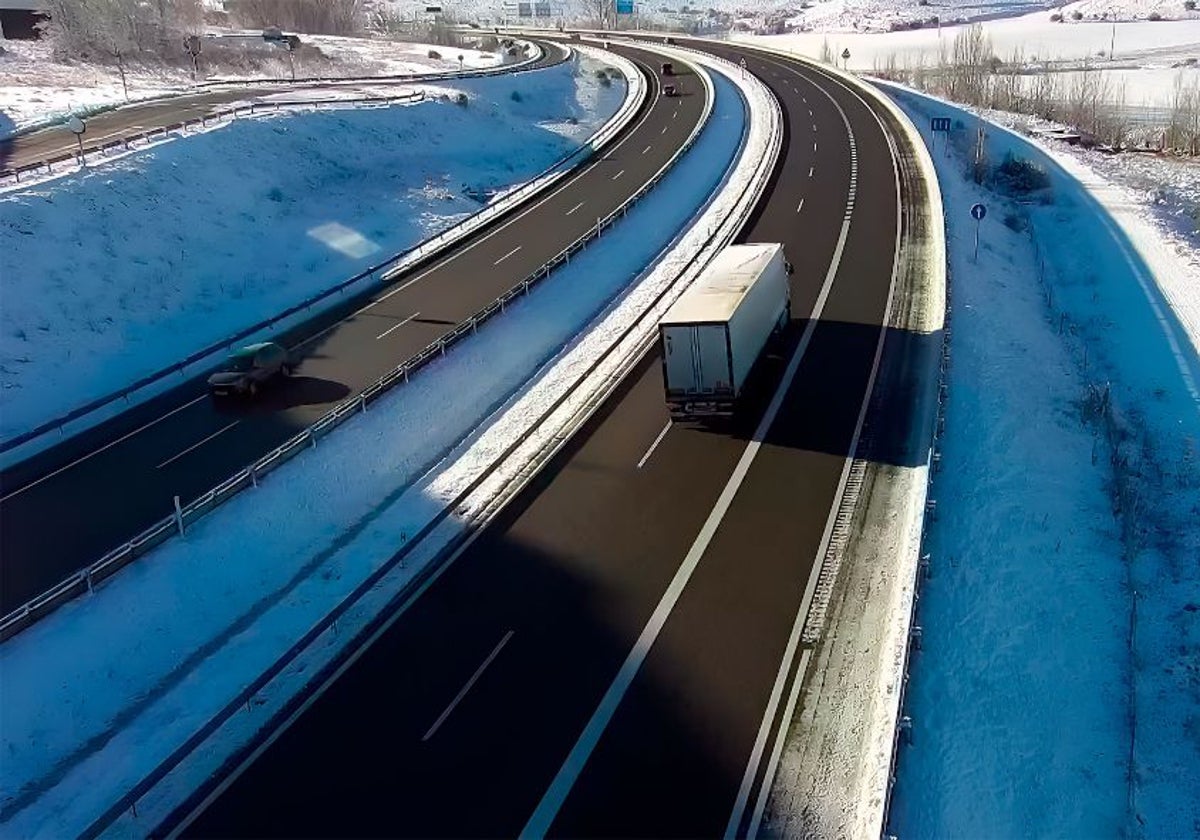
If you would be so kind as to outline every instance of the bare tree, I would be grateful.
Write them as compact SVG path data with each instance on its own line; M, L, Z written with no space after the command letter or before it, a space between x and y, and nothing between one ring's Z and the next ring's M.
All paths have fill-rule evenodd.
M202 20L201 0L153 0L147 3L140 0L46 0L49 13L48 33L59 53L77 57L96 50L114 58L123 75L125 58L144 54L178 57L180 38L185 34L197 31Z
M363 0L241 0L236 7L236 19L244 26L260 28L273 27L304 33L346 35L359 33L367 22Z

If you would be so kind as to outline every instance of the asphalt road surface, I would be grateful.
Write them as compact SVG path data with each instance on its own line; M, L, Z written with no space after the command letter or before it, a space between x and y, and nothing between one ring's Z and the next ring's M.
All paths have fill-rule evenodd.
M534 482L409 604L367 650L260 753L202 790L172 821L195 816L185 832L193 836L452 836L707 837L746 832L768 783L771 758L803 652L795 643L806 605L804 593L840 496L840 483L884 331L900 225L896 171L884 130L864 102L817 70L746 51L747 66L773 89L784 107L788 137L774 183L742 241L782 241L796 269L791 279L794 318L785 343L760 366L743 417L723 427L669 425L661 389L660 359L652 352ZM715 52L739 58L736 46L709 46Z
M0 474L0 610L6 613L172 512L174 494L188 502L312 423L336 403L360 391L522 280L621 204L666 163L699 123L704 106L703 87L697 82L694 95L664 98L658 85L652 83L650 101L604 155L576 170L542 197L480 232L445 258L399 276L368 298L359 297L286 338L289 346L301 341L298 373L264 392L255 403L213 402L198 379ZM645 50L624 50L652 75Z
M100 113L86 119L87 130L83 136L83 147L90 151L120 138L206 116L232 103L251 101L260 96L295 89L328 88L332 83L300 83L260 85L250 84L225 87L135 104ZM76 136L64 125L56 125L0 142L0 169L22 167L75 152L77 148ZM564 50L554 47L545 49L543 56L526 69L538 69L560 63L565 57ZM419 81L419 76L412 79L389 80L401 85Z

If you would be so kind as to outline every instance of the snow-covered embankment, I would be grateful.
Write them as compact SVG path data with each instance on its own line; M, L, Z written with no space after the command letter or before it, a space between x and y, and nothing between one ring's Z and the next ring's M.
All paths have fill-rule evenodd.
M744 106L730 81L717 80L715 112L696 144L651 194L598 242L404 388L396 389L314 449L283 466L257 489L238 496L190 529L186 540L171 540L90 596L69 605L0 648L0 667L21 690L0 708L0 735L8 760L0 816L6 833L77 833L187 738L229 707L233 709L200 750L191 754L138 803L138 817L127 811L119 818L122 833L143 833L257 730L339 650L523 469L521 463L462 506L399 564L390 563L407 535L414 535L493 462L595 357L659 283L668 283L680 267L669 262L645 276L641 269L672 241L721 180L743 140ZM332 609L378 571L387 573L342 614L334 631L320 634L276 679L254 694L254 703L237 703L238 695ZM447 454L427 473L433 453ZM80 638L89 639L87 656L78 651ZM590 320L592 326L579 340L572 337ZM202 651L179 661L177 651ZM69 716L72 728L56 725Z
M1152 239L1121 209L1102 206L1113 194L1092 176L1087 188L1037 145L957 107L894 87L897 98L922 126L932 114L954 118L949 154L935 154L946 202L954 287L954 332L941 471L933 486L939 513L926 538L933 569L919 613L924 633L910 691L914 744L902 750L891 828L901 836L1026 836L1031 829L1044 836L1177 835L1200 823L1195 791L1200 789L1200 570L1200 407L1194 314L1200 282ZM972 257L974 224L967 212L976 201L988 206L977 263ZM969 175L979 127L986 133L980 185Z

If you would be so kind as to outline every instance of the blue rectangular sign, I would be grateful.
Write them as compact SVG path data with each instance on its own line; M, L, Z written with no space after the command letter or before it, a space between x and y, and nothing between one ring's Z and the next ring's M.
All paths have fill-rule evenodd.
M616 0L616 13L619 15L630 15L634 13L634 0Z
M947 117L935 117L931 119L931 130L935 132L941 131L944 132L948 132L951 127L951 119Z

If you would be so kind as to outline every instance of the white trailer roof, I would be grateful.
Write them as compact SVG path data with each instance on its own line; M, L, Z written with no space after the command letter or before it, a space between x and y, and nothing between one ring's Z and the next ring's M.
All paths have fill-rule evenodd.
M674 324L727 321L737 309L746 292L763 272L776 252L782 247L778 243L729 245L708 265L702 275L687 289L662 318L660 324Z

